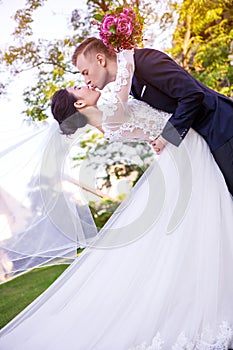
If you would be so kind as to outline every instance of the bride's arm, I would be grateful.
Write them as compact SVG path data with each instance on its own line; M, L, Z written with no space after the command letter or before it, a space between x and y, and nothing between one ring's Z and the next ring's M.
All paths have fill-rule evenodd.
M134 71L134 50L124 50L117 54L117 63L118 67L116 79L112 88L111 95L107 104L106 104L101 108L103 112L103 121L102 126L104 130L106 138L112 141L136 141L134 142L143 141L150 141L149 134L144 131L142 127L138 127L133 119L132 113L129 107L129 97Z
M102 127L104 131L105 137L111 141L146 142L150 142L159 136L154 125L155 121L150 119L144 112L147 112L141 104L135 106L135 101L132 108L132 103L129 102L129 95L131 87L133 74L134 74L134 54L132 50L125 50L117 54L117 59L118 69L116 79L113 86L112 93L107 104L102 107L103 117ZM140 108L141 113L139 116L137 108Z
M130 117L128 110L128 100L132 82L132 78L134 73L134 54L133 50L123 50L117 54L117 72L116 79L112 86L111 93L106 104L99 106L103 113L103 128L107 130L115 130L120 127L123 123L128 121Z
M134 51L132 50L124 50L117 54L117 59L118 69L116 78L115 87L116 96L118 100L122 105L127 104L129 97L135 66L134 65Z

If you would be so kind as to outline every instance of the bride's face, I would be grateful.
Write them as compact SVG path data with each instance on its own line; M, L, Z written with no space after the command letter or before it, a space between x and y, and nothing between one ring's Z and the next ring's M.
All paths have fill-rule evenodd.
M100 92L96 90L85 87L87 86L79 87L73 86L75 87L65 89L68 91L68 92L73 94L77 99L77 101L82 101L84 102L86 106L95 106L100 96Z

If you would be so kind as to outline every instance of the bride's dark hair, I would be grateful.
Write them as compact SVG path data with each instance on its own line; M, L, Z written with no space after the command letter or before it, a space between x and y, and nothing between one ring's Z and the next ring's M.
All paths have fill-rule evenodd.
M76 110L74 104L78 99L71 93L70 93L65 89L59 89L53 96L51 102L51 110L54 117L58 122L61 130L63 134L70 135L76 132L77 129L83 127L87 124L87 119L85 115Z

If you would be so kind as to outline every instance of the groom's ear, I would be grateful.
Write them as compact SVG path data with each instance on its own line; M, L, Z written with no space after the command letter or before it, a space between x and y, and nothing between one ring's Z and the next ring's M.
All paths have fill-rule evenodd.
M85 101L80 99L75 102L74 103L74 107L77 109L81 109L85 107L86 105Z
M97 53L96 55L96 59L98 63L99 64L103 66L104 68L106 65L106 56L102 53Z

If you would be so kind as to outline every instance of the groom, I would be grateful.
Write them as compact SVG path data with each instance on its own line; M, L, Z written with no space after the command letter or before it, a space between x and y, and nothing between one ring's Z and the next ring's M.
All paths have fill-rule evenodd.
M230 192L233 196L233 101L225 96L218 93L210 89L195 79L167 55L157 50L151 49L137 49L134 54L135 64L135 70L132 82L131 93L135 98L146 102L155 108L171 113L172 115L163 130L161 136L151 143L155 150L160 153L169 141L177 147L182 142L190 127L197 131L207 142L213 155L223 174ZM108 50L100 39L92 37L85 40L76 48L72 58L72 62L79 70L85 79L85 83L93 88L103 89L108 83L115 80L117 71L117 67L116 54Z

